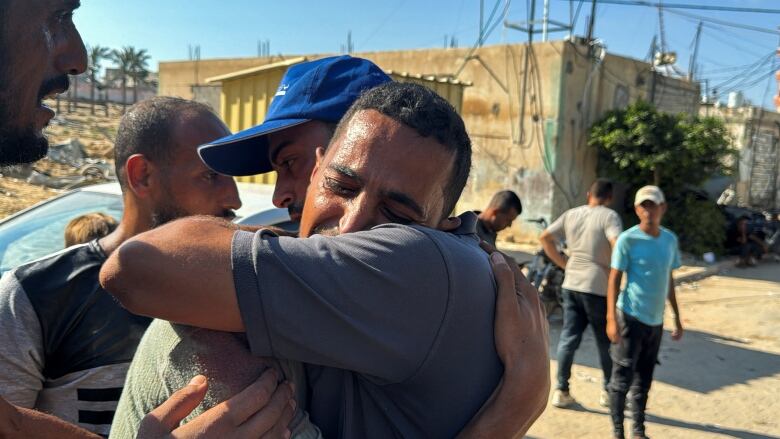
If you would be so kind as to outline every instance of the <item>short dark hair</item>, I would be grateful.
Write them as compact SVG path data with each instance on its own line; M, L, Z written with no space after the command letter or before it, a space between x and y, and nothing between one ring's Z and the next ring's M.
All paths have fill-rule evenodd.
M593 182L589 190L590 194L597 199L604 201L612 198L613 194L613 184L611 180L603 178L599 178Z
M162 97L158 96L140 102L132 106L122 118L119 125L114 150L116 175L122 188L126 188L126 178L124 170L127 159L134 154L142 154L150 160L161 163L165 163L169 161L175 148L173 144L173 129L182 116L207 113L214 115L213 111L207 105L193 101L172 97Z
M522 212L522 204L520 199L512 190L503 190L494 194L489 203L488 207L505 213L512 209L516 211L519 216Z
M338 139L349 122L361 110L375 110L413 129L422 137L433 137L448 151L455 155L453 169L448 183L444 190L444 217L453 211L468 179L471 166L472 147L462 119L447 101L430 89L420 85L411 83L389 82L365 91L350 108L340 122L332 139Z

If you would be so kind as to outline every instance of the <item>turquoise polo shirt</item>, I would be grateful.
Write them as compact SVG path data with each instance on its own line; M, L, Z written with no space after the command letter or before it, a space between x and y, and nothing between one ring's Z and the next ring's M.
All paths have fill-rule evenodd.
M654 237L644 232L637 225L620 234L616 242L611 259L611 268L627 273L626 287L619 294L617 305L620 310L646 324L654 326L662 324L665 301L669 291L669 281L672 270L681 266L677 235L662 226L658 237Z

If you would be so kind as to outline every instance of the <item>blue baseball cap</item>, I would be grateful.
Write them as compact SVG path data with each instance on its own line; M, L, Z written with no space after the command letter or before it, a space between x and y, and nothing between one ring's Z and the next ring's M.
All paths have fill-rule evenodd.
M391 81L390 77L371 61L349 56L336 56L298 64L289 68L282 79L263 123L199 147L198 152L203 162L214 171L222 174L236 176L253 175L272 171L269 155L266 135L313 120L336 123L341 119L363 91Z

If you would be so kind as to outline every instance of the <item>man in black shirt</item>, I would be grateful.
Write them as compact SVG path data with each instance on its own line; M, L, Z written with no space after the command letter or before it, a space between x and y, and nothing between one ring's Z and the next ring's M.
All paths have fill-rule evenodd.
M101 288L98 282L98 273L104 261L121 243L133 236L176 218L194 214L213 215L230 219L241 205L235 183L232 178L214 173L201 162L196 151L198 145L225 135L228 131L218 117L202 104L175 98L156 97L133 106L121 121L115 146L116 170L123 193L124 211L122 220L114 232L103 238L70 248L9 271L0 281L0 338L6 341L0 349L0 394L13 404L50 413L98 434L108 434L116 404L119 398L128 366L150 319L129 313Z
M522 207L521 200L513 191L505 190L494 194L487 208L483 211L474 211L478 214L477 233L480 238L495 247L496 241L497 233L511 226L512 222L522 213Z

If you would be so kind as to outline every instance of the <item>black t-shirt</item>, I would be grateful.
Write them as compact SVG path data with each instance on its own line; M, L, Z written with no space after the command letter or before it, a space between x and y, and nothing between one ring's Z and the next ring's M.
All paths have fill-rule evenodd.
M124 382L126 371L143 334L151 320L128 312L111 295L101 288L97 277L106 257L96 240L86 244L78 245L19 267L5 274L0 282L0 339L3 345L0 349L0 394L13 403L47 412L99 434L107 435Z
M492 230L482 219L478 217L476 227L476 232L480 239L489 243L494 247L496 246L497 233ZM482 212L478 211L473 212L478 215Z

